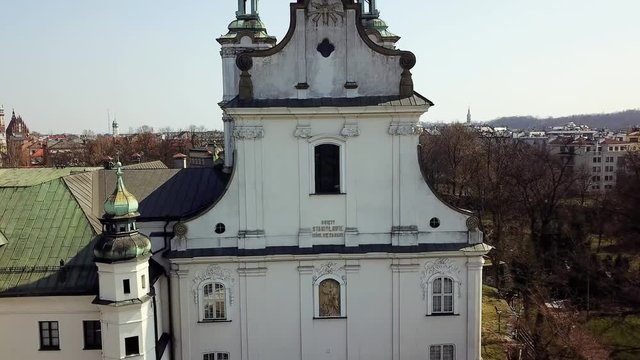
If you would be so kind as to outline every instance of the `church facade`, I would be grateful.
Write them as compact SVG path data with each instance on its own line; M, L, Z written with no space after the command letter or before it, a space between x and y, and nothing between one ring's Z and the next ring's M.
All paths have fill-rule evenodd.
M15 358L58 359L264 360L277 359L480 360L483 255L488 252L477 218L440 200L425 182L418 163L419 118L434 104L415 91L411 71L417 61L411 52L395 49L398 38L380 18L375 1L331 0L299 0L290 5L290 29L280 42L269 35L258 14L258 0L241 0L228 32L217 39L221 46L224 96L222 100L226 155L223 168L149 169L87 169L49 178L23 173L21 182L0 182L0 194L25 193L25 200L0 213L0 341L4 356ZM31 200L46 220L36 236Z
M418 166L418 119L433 103L415 91L410 71L416 61L412 53L395 49L396 36L388 32L373 2L364 4L335 0L306 0L291 4L289 32L276 45L257 15L257 0L249 5L242 1L227 34L219 38L224 71L224 111L227 163L233 174L225 192L212 209L177 224L171 250L167 255L171 266L175 350L180 359L480 359L482 257L490 248L483 244L476 217L440 202L424 181Z

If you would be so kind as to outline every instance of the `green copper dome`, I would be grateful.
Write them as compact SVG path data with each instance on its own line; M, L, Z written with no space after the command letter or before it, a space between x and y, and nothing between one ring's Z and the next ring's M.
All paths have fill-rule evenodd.
M125 261L148 256L151 252L151 242L146 236L135 231L127 234L110 234L104 233L98 236L94 250L94 256L96 261L105 262Z
M138 232L135 221L138 215L138 202L134 196L125 189L123 178L122 166L119 161L116 165L116 188L112 194L108 197L104 204L105 213L101 221L103 225L103 233L97 236L95 245L93 250L95 261L102 262L115 262L147 257L151 252L151 243L148 237Z
M370 32L376 33L380 39L384 41L397 42L400 38L400 37L388 31L388 25L382 19L376 18L363 19L363 26Z
M220 37L218 40L221 44L228 43L235 43L239 42L241 37L248 36L254 41L260 43L275 44L276 40L275 37L268 35L265 24L257 17L252 18L239 18L231 22L228 26L228 33Z
M116 188L112 194L107 198L104 204L105 216L114 217L137 214L138 206L138 200L129 192L125 188L122 176L123 175L121 162L116 162L116 178L117 176Z

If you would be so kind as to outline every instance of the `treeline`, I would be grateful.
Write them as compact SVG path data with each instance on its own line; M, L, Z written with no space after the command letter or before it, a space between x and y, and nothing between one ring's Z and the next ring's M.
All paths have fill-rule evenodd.
M530 346L538 359L559 358L581 350L568 334L576 323L550 315L550 304L562 300L561 305L579 312L638 310L640 306L640 275L637 267L630 266L637 257L640 238L640 154L634 153L626 154L628 170L619 174L616 189L606 193L589 193L591 175L583 169L573 167L570 161L550 154L546 148L533 146L507 138L483 137L461 124L441 128L438 135L423 132L420 141L421 166L427 180L440 195L454 205L473 210L481 220L486 243L496 247L489 254L492 265L489 275L506 299L519 304L523 311L518 324L523 333L529 334Z
M557 126L562 126L570 122L580 125L587 125L592 128L597 129L608 129L616 131L618 130L622 131L635 127L640 126L640 110L628 110L619 112L604 114L590 114L576 115L561 117L538 118L530 116L515 116L498 118L487 123L492 126L504 126L511 129L530 130L544 130L550 127Z

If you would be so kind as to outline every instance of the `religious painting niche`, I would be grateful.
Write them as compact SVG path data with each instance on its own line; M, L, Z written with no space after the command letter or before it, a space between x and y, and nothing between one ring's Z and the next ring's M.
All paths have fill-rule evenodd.
M338 281L331 279L326 279L319 283L319 317L334 317L342 315L340 307L341 302L340 295L340 285Z

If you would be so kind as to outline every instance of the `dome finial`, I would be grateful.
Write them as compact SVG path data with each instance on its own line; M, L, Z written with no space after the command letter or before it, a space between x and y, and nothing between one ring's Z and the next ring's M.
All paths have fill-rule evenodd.
M134 195L127 191L124 183L122 165L118 158L118 160L115 165L116 171L116 187L114 191L106 200L104 204L105 216L110 217L137 216L138 202Z

